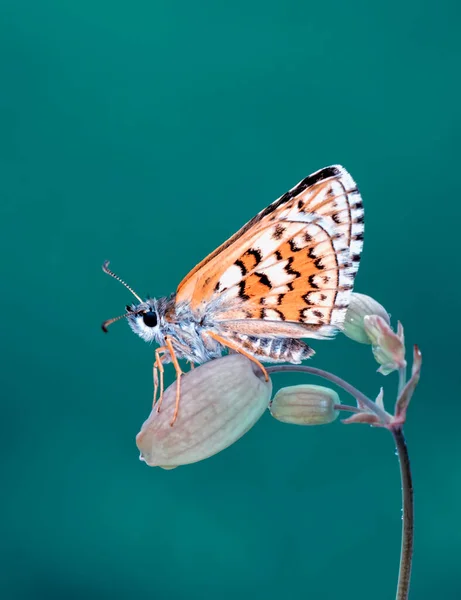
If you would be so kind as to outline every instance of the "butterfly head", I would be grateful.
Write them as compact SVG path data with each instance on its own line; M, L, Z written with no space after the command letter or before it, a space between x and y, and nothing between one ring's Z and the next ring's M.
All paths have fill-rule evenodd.
M158 341L161 336L159 325L159 316L158 305L156 299L150 298L144 301L122 280L108 268L109 263L107 260L103 265L103 271L120 282L136 297L139 302L138 304L127 305L125 314L107 320L101 325L104 332L108 332L108 326L117 321L123 319L127 319L132 331L146 341L151 342L155 340Z
M151 342L159 338L159 314L156 300L150 298L145 301L137 305L126 305L126 318L133 332L140 336L144 341Z

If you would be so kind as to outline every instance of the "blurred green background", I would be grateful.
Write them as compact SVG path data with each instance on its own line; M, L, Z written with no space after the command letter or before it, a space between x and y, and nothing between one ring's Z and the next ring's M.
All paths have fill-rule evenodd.
M263 207L314 170L338 161L350 170L362 190L366 211L365 250L355 290L375 296L404 325L409 345L417 341L423 352L423 376L406 425L416 487L416 544L412 599L461 599L459 557L461 540L459 416L459 251L460 45L458 3L413 1L308 3L291 0L218 3L99 0L17 0L0 5L0 144L2 292L0 597L5 600L62 599L200 598L393 599L400 546L400 481L392 440L388 433L362 426L294 427L273 421L268 414L236 445L207 461L167 472L140 463L134 437L150 410L152 349L119 323L104 337L100 321L121 313L132 296L100 270L104 259L142 295L170 294L187 271ZM369 348L339 337L333 342L316 342L313 365L334 371L373 397L384 383L391 404L397 379L378 375ZM278 376L276 386L308 381L303 377Z

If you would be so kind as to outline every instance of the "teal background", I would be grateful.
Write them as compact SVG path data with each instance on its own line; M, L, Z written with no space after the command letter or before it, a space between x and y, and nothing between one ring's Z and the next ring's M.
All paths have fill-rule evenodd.
M337 161L345 165L360 185L366 209L366 239L356 290L376 297L405 327L408 343L418 342L423 352L423 374L406 426L416 487L416 542L412 599L460 599L461 483L459 432L459 247L460 47L458 3L448 1L244 2L18 0L0 3L0 144L2 292L0 596L3 600L62 599L200 598L387 599L394 597L400 542L400 482L392 441L388 433L363 426L294 427L275 422L267 415L236 445L207 461L168 472L140 463L134 438L150 409L152 350L120 323L104 337L100 321L121 313L131 296L100 270L104 259L141 294L163 295L173 291L186 272L252 216L312 171ZM378 375L369 349L340 336L333 342L316 342L313 365L332 370L373 396L383 384L391 407L397 379ZM278 376L276 386L308 381L300 376Z

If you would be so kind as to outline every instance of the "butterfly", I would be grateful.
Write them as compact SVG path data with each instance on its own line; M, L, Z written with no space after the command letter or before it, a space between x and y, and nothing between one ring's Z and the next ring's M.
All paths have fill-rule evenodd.
M154 369L154 405L160 385L159 409L163 392L163 364L173 362L177 374L177 395L172 425L178 414L182 371L177 359L185 359L193 364L200 364L220 356L226 348L240 353L257 363L267 378L267 373L262 363L279 362L299 363L313 355L314 351L302 338L328 339L341 329L350 300L363 246L364 212L361 196L353 179L342 166L336 165L324 168L310 175L258 214L229 239L200 262L180 283L175 293L167 297L142 299L104 263L103 270L123 284L137 299L138 303L127 305L125 314L103 322L102 329L121 319L126 319L132 330L147 342L156 342Z

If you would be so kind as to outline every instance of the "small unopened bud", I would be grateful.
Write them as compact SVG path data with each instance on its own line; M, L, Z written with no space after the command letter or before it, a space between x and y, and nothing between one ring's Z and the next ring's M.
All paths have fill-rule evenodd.
M386 321L377 315L371 315L364 318L364 323L365 329L372 343L372 350L376 361L382 366L377 370L385 376L398 369L406 366L405 356L404 335L403 328L400 322L398 324L397 333L394 332Z
M312 385L298 385L280 389L275 396L272 401L269 408L273 417L282 422L300 425L317 425L330 423L336 419L339 413L334 407L340 403L338 394L333 390L322 386Z
M176 399L176 383L172 384L164 393L160 413L155 405L150 415L143 425L136 438L136 442L141 454L140 458L150 466L159 466L170 469L176 466L197 462L214 455L232 444L251 428L262 415L268 406L272 390L272 381L266 382L260 368L248 359L238 354L232 354L222 358L210 361L181 376L181 391L178 416L172 427L171 425Z
M383 306L371 297L360 293L353 293L351 299L349 306L346 313L343 329L343 333L348 337L360 343L371 344L372 342L366 331L364 323L364 318L369 315L379 315L388 325L390 322L389 315Z

